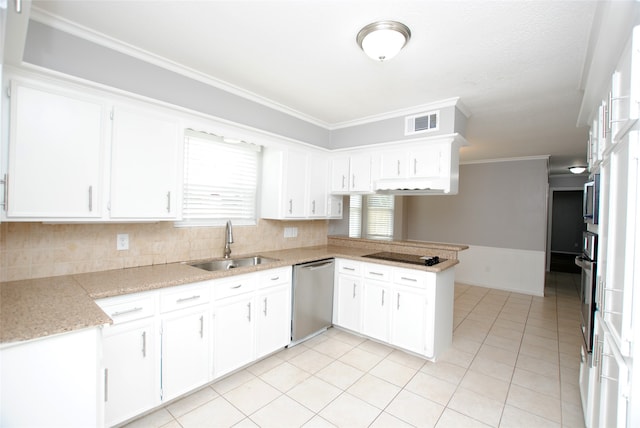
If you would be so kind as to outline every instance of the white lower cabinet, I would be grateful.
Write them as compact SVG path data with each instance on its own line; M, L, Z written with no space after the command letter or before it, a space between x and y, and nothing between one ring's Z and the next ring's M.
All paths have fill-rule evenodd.
M107 426L112 426L131 418L159 404L159 385L156 348L157 342L157 331L154 318L147 318L142 320L128 322L124 324L106 327L103 332L103 360L105 368L105 421Z
M214 292L215 297L214 314L214 377L219 377L248 364L289 344L291 324L291 266L235 277L217 284Z
M161 371L162 401L170 400L207 383L210 376L209 352L210 348L210 329L209 325L210 311L208 305L201 305L194 308L176 311L163 316L161 325L162 347Z
M291 335L291 282L287 281L286 283L263 290L258 293L256 305L257 315L256 350L256 358L260 358L273 352L283 348L290 343Z
M393 318L391 339L391 343L396 346L420 354L425 354L426 334L426 325L427 321L425 308L427 303L425 295L408 287L396 287L393 294Z
M344 328L357 332L361 332L362 286L362 282L361 278L344 275L339 275L337 281L337 288L336 292L338 305L337 310L333 310L337 317L335 323Z
M428 272L417 269L407 269L386 265L359 262L345 259L337 259L334 311L334 324L338 326L423 356L434 361L451 345L453 330L453 306L454 268L439 272Z
M253 315L253 295L248 294L240 296L228 298L216 303L214 314L214 371L215 377L219 377L247 364L252 361L254 353L253 336L255 315Z

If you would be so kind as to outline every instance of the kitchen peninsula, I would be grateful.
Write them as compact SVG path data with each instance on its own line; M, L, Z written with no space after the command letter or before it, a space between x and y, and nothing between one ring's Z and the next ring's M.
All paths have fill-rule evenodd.
M329 237L327 245L263 252L259 254L276 261L229 270L209 272L183 263L177 263L0 283L0 355L2 359L2 395L13 399L3 401L3 420L12 416L8 409L18 418L29 413L24 406L33 401L33 389L38 389L37 399L53 404L47 409L64 408L75 401L69 397L82 396L87 411L81 415L69 411L65 424L71 426L80 424L103 425L107 377L101 344L110 324L117 325L111 312L108 316L95 302L139 297L132 311L146 314L146 320L157 320L152 334L143 330L143 355L153 355L152 344L159 342L157 324L170 329L170 316L185 310L166 309L167 296L179 296L178 300L191 302L194 297L206 299L185 311L199 323L200 337L215 336L217 319L212 315L236 284L254 284L249 307L254 301L257 306L271 295L259 288L266 282L279 279L278 284L264 289L283 290L283 302L290 302L291 265L327 258L335 258L337 262L334 304L334 325L390 344L433 360L451 342L453 299L453 267L458 263L457 252L466 249L465 245L357 240L341 237ZM368 326L367 289L377 286L395 294L394 307L416 309L410 305L423 298L424 307L418 317L427 324L430 316L442 325L428 327L396 315L394 320L399 328L395 336L389 336L394 326L390 317L384 334L380 336ZM213 338L205 352L213 357L205 359L205 374L197 379L197 385L203 385L286 346L288 342L279 342L263 350L255 349L249 360L239 360L223 371L215 365L217 351L211 350ZM437 256L444 260L433 266L422 266L395 261L375 260L362 257L376 252L390 252L424 256ZM357 297L361 306L357 323L352 325L342 315L352 313L352 302L340 301L342 287L349 286L349 299ZM164 398L152 398L138 413L165 403L195 388L194 384L185 389L176 388L172 396L166 386ZM419 348L392 339L402 332L421 331ZM355 292L355 284L363 284L364 298ZM409 300L402 297L404 292L414 292ZM164 350L154 358L168 358ZM261 307L253 310L256 317L263 311ZM288 314L282 325L291 326ZM158 363L152 371L154 377L158 376ZM448 322L437 321L442 316L448 317ZM107 419L106 426L119 423ZM163 381L171 376L163 371ZM382 275L373 281L370 275ZM184 290L184 297L174 290ZM286 304L282 312L291 310ZM36 368L35 374L25 375ZM67 385L70 378L76 381Z

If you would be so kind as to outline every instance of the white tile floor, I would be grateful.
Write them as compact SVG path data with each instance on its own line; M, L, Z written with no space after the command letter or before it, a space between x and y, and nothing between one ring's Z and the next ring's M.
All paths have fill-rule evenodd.
M578 387L580 333L579 324L579 274L552 273L547 276L546 296L542 298L479 287L456 284L453 345L437 363L432 363L386 346L334 329L290 349L284 350L134 422L127 427L197 428L206 427L460 427L584 427Z

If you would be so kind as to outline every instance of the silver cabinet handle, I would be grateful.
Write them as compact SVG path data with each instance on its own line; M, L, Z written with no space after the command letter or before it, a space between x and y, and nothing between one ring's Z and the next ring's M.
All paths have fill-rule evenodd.
M355 271L355 268L347 267L346 266L342 268L345 270L351 271Z
M339 202L338 205L338 215L342 215L342 202Z
M316 208L316 202L314 199L312 202L312 214L315 214Z
M293 202L291 198L289 201L289 214L292 214L292 206Z
M8 209L8 174L4 174L4 176L2 180L0 180L0 181L3 185L3 195L4 197L2 205L5 211L9 210Z
M203 338L204 326L204 316L201 316L200 319L200 331L199 331L201 339Z
M397 293L397 310L399 310L400 304L400 293Z
M271 281L275 281L279 280L279 278L281 277L278 276L270 278Z
M355 183L355 174L352 174L352 183L351 187L352 189L355 188L356 184Z
M249 322L251 322L251 303L250 301L247 305L248 311L248 317L247 317Z
M383 273L370 271L369 274L377 276L384 276L384 274Z
M417 158L414 158L414 175L418 174L417 173Z
M202 296L198 295L193 295L193 296L185 298L180 298L176 300L176 303L183 303L188 301L200 299L199 298Z
M382 296L381 299L381 306L384 306L384 301L385 291L383 288L381 295Z
M345 187L345 181L346 179L345 175L342 175L342 185L341 187L344 191Z
M92 194L93 192L92 190L93 186L89 186L88 193L88 200L89 198L88 206L89 212L92 212L93 202L93 198Z
M104 371L104 401L107 402L108 400L108 368L105 368Z
M397 163L397 176L400 176L400 160L398 160Z
M267 304L267 299L265 296L264 301L264 308L263 312L266 318L267 314L267 308L268 302Z
M401 277L402 280L410 281L415 282L417 282L417 279L413 278Z
M171 191L167 192L167 204L166 208L168 213L172 212L171 211Z
M239 284L230 288L234 289L239 289L242 285L243 284Z
M355 282L353 285L353 298L357 297L356 296L356 289L357 285Z
M140 311L144 310L143 309L142 307L135 307L133 308L121 311L117 311L111 314L111 317L115 317Z
M146 332L145 330L142 334L142 357L145 358L146 358Z

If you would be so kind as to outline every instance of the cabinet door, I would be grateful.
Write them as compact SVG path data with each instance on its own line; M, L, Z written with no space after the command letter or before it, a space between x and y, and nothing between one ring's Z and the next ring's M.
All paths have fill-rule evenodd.
M327 189L328 162L325 157L313 155L309 159L308 167L309 171L308 178L309 187L308 212L310 217L326 217L327 215L328 194Z
M114 109L113 122L111 180L111 199L110 206L112 218L171 219L176 218L179 212L178 202L180 177L180 166L182 158L178 123L172 119L150 112L126 107L118 107Z
M329 218L336 219L341 219L343 215L343 197L339 195L337 196L334 195L329 197Z
M259 358L284 347L289 344L291 332L291 284L289 283L280 286L272 287L258 293L256 305L257 315L256 358Z
M209 319L210 313L205 305L189 309L177 311L164 315L162 321L162 381L163 401L169 400L205 384L209 379L209 356L210 340Z
M254 352L253 343L254 325L253 300L251 296L241 296L236 298L227 298L218 302L214 311L214 376L219 377L253 361Z
M331 192L345 192L349 190L349 174L350 164L349 157L343 157L335 158L331 160Z
M145 320L130 322L110 327L106 327L103 331L103 360L106 372L105 377L105 421L107 426L113 426L152 408L158 403L160 397L158 364L159 360L156 350L156 330L153 317Z
M352 191L363 192L367 192L371 191L371 156L362 154L364 155L355 155L350 158L350 180L349 189Z
M286 155L284 185L285 189L284 196L284 218L301 218L306 216L305 207L306 201L305 201L307 169L307 156L303 153L289 150Z
M12 82L7 217L43 219L96 218L101 216L101 197L103 169L104 129L106 110L102 103L71 92L62 92L55 89Z
M361 332L361 305L362 283L360 278L344 275L338 275L337 300L338 305L337 314L337 325L357 332Z
M434 145L424 149L413 151L410 154L409 177L439 177L443 174L442 167L442 163L443 149L438 145Z
M390 294L389 287L382 283L365 279L364 284L363 311L363 333L375 339L387 342L389 341L390 315L390 305L392 297Z
M408 157L406 151L398 150L391 151L386 151L381 154L381 165L380 178L385 179L406 178L408 174Z
M418 292L405 287L397 287L394 291L392 306L392 330L391 343L396 346L424 355L425 353L425 348L426 298L423 293Z

